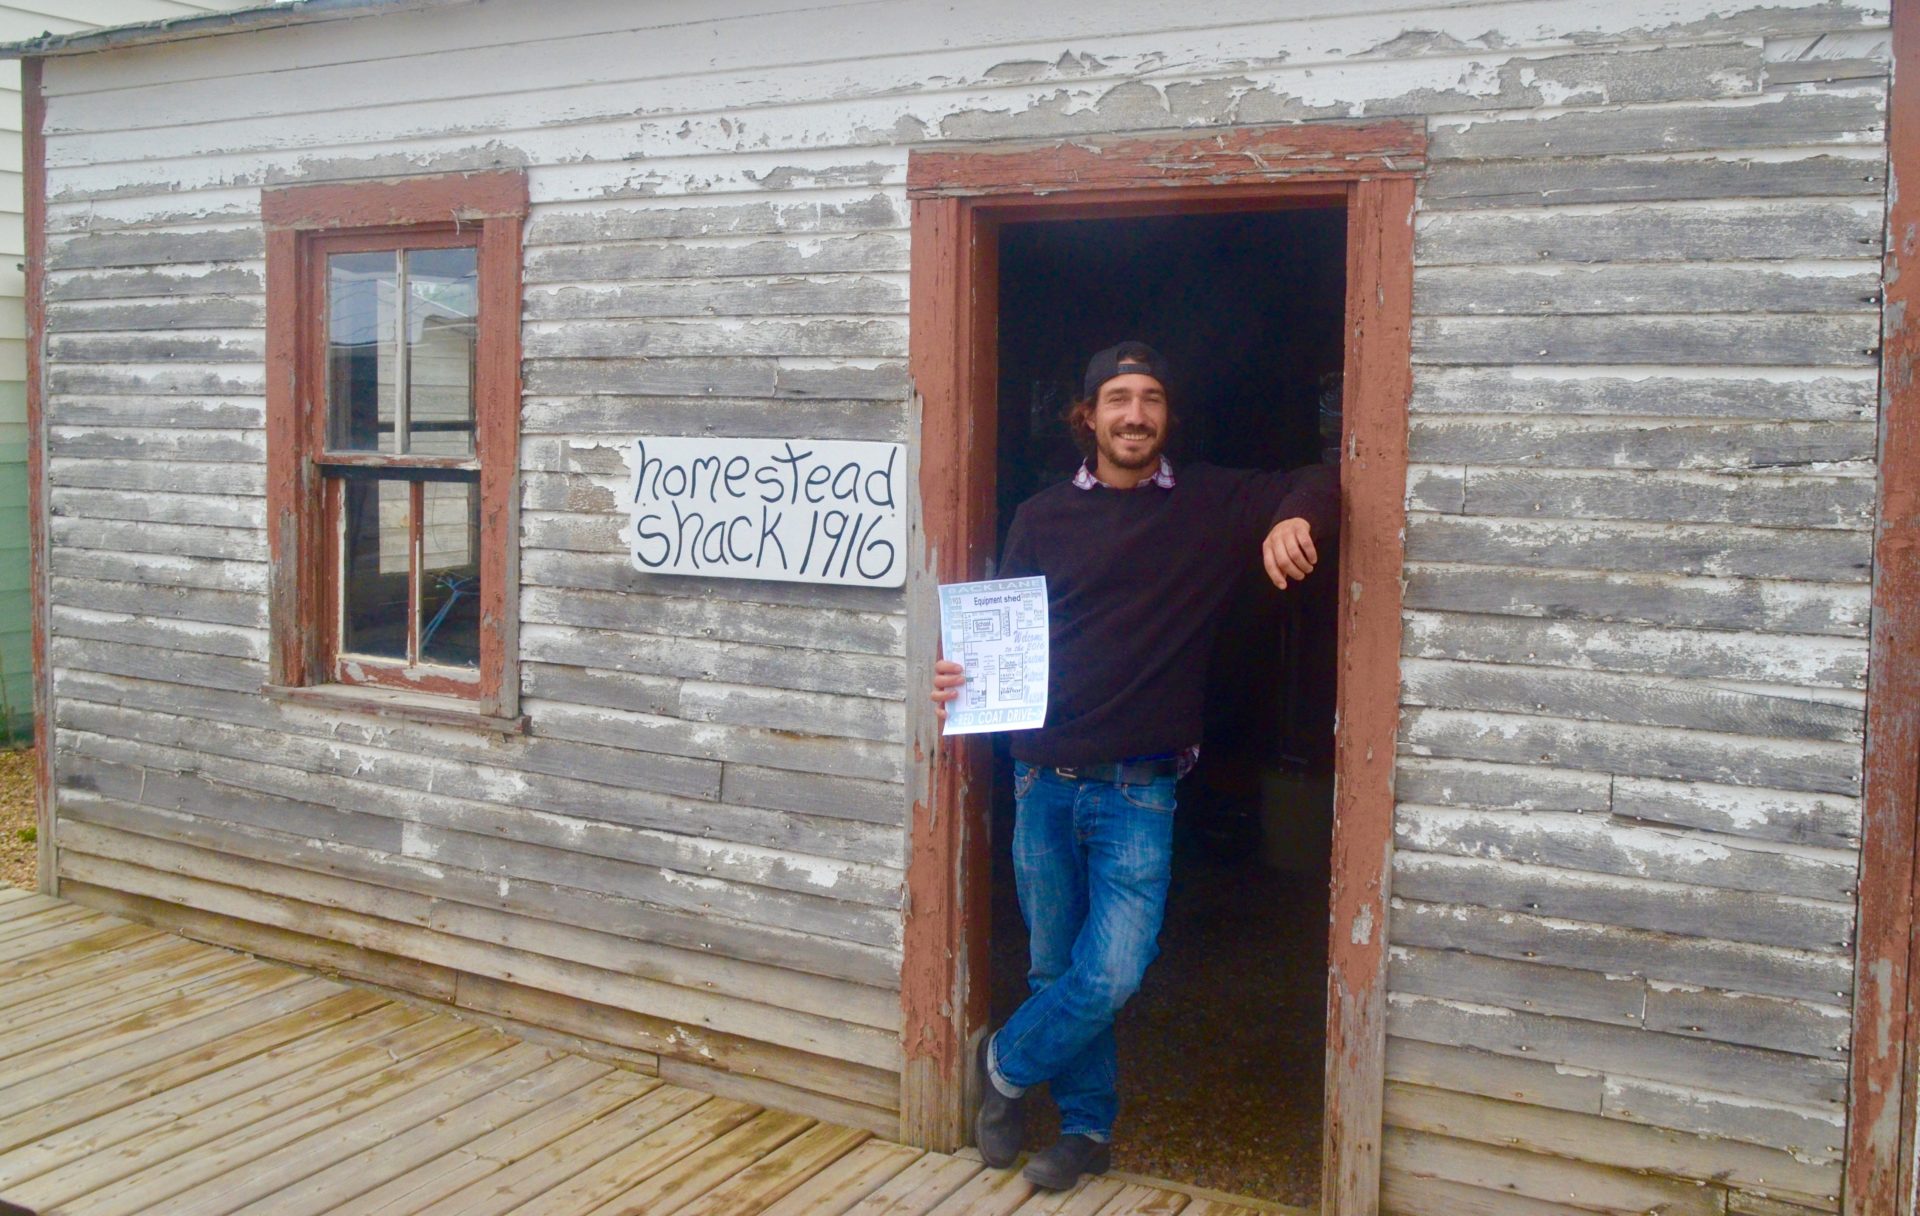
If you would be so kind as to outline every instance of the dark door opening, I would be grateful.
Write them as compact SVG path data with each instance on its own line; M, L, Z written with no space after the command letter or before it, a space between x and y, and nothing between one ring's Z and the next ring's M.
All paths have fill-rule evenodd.
M1301 1205L1316 1203L1320 1182L1336 652L1335 546L1326 545L1314 577L1283 595L1270 586L1251 552L1212 661L1202 761L1180 785L1174 878L1159 958L1119 1024L1123 1109L1115 1140L1115 1168ZM1347 258L1344 208L1005 224L999 234L997 511L1001 540L1019 501L1072 473L1080 460L1063 421L1089 354L1125 337L1141 338L1164 352L1175 372L1173 461L1275 469L1338 459ZM1011 769L1002 740L994 756L992 1022L1003 1020L1026 992L1026 945L1005 844L1012 832ZM1032 1149L1049 1143L1058 1126L1044 1101L1030 1130Z

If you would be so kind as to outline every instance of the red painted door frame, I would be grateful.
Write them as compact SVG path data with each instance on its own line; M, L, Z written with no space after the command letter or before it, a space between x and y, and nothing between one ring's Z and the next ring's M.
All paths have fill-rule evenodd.
M1843 1210L1849 1216L1915 1215L1916 1063L1920 1061L1920 798L1920 10L1904 0L1892 6L1893 77L1889 102L1889 210L1884 253L1878 466L1879 488L1875 526L1854 1010Z
M1385 943L1398 682L1415 180L1424 167L1425 130L1413 122L1237 129L1199 137L1150 138L914 153L908 169L912 210L911 365L921 409L919 461L921 561L913 587L917 603L934 583L980 578L993 551L994 525L998 225L1009 222L1340 205L1348 210L1345 408L1337 772L1331 899L1323 1208L1329 1212L1371 1212L1377 1207L1384 1059ZM902 986L905 1058L901 1134L911 1142L949 1150L965 1141L969 1050L987 1021L987 749L976 740L939 740L927 712L915 730L917 788L911 829ZM931 624L922 620L911 661L923 665L932 658Z

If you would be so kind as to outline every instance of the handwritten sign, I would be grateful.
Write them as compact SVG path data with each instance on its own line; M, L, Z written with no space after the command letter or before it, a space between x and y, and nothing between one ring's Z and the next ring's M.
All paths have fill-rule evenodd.
M902 587L906 575L904 447L897 443L701 437L651 437L635 439L628 453L630 476L626 500L629 519L621 534L637 569L657 573L885 587Z

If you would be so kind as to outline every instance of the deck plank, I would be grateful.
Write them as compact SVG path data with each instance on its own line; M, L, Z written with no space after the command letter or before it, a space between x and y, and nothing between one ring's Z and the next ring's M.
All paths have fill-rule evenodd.
M8 980L5 985L6 1010L53 993L86 991L93 985L116 976L169 966L203 955L210 947L157 933L147 940L117 951L74 959L65 964L26 979Z
M716 1102L707 1095L673 1086L662 1085L485 1178L474 1181L418 1210L413 1216L502 1216L557 1188L627 1148L648 1140L695 1110ZM753 1109L742 1106L736 1123Z
M1106 1207L1100 1209L1098 1216L1173 1216L1187 1208L1190 1197L1181 1193L1138 1184L1127 1184Z
M75 1091L139 1069L153 1060L194 1048L243 1031L258 1022L322 1001L339 990L335 985L290 974L291 983L282 982L237 1003L209 1006L197 1016L157 1028L138 1025L118 1028L109 1044L86 1041L51 1053L59 1062L49 1070L35 1066L34 1074L0 1087L0 1110L61 1099ZM44 1063L45 1054L29 1058Z
M523 1043L516 1051L543 1056L546 1062L502 1085L489 1076L483 1088L469 1088L469 1099L431 1113L428 1118L394 1134L394 1119L370 1120L364 1128L330 1129L329 1138L367 1146L233 1211L236 1216L312 1216L358 1208L357 1198L369 1190L482 1136L503 1123L510 1123L606 1075L613 1067L574 1056L555 1056L549 1051ZM428 1113L430 1104L420 1103L403 1117Z
M11 987L14 983L59 970L74 962L112 955L129 945L167 937L161 930L147 926L128 923L113 928L99 935L65 943L29 956L0 962L0 986Z
M938 1155L870 1136L870 1132L688 1089L437 1013L29 892L0 886L0 1188L10 1201L64 1216L309 1216L351 1210L358 1216L1167 1216L1256 1216L1266 1204L1167 1188L1125 1175L1094 1179L1067 1193L1038 1192L1014 1170L987 1170L974 1151Z
M34 930L0 943L0 976L7 975L15 964L29 964L38 957L60 946L104 938L117 931L135 927L129 922L97 914L44 926L34 926Z
M83 1063L91 1058L112 1055L123 1048L250 1000L283 989L327 983L277 969L250 967L236 975L220 977L207 988L174 995L152 1007L103 1020L86 1035L27 1048L6 1058L5 1067L11 1084L2 1096L18 1084Z
M767 1209L763 1216L839 1216L926 1155L924 1150L877 1139L864 1142Z
M508 1037L462 1026L451 1037L440 1019L402 1034L438 1035L440 1040L384 1067L374 1068L344 1088L325 1067L315 1076L320 1091L290 1106L282 1106L277 1092L260 1094L248 1105L257 1118L230 1126L212 1140L192 1146L192 1152L154 1155L136 1172L104 1176L118 1169L110 1159L97 1177L64 1178L62 1183L76 1188L61 1210L80 1216L134 1216L160 1201L228 1173L239 1172L266 1154L411 1089L431 1084L469 1063L499 1053L510 1044Z
M681 1209L681 1216L742 1216L759 1213L841 1159L872 1136L867 1131L819 1123Z
M0 942L8 942L31 933L58 926L97 919L101 914L73 905L56 902L50 906L16 918L0 920Z
M0 1060L5 1060L87 1035L103 1028L238 979L239 973L258 969L248 960L214 954L190 958L168 969L129 972L117 981L50 996L8 1009L7 1029L0 1036Z
M762 1110L746 1123L705 1144L592 1210L590 1216L672 1216L706 1191L764 1157L813 1125L814 1121L806 1116Z
M222 1151L236 1138L264 1151L286 1137L284 1126L301 1118L309 1106L322 1103L376 1072L404 1073L424 1066L410 1062L474 1031L448 1018L404 1018L410 1010L397 1006L373 1015L375 1033L357 1041L346 1032L322 1040L314 1059L304 1052L295 1057L292 1072L248 1073L238 1091L177 1121L167 1121L165 1105L157 1113L161 1120L149 1126L143 1117L135 1134L119 1138L125 1127L110 1127L100 1132L103 1146L111 1145L113 1152L64 1153L60 1165L16 1189L19 1199L44 1206L68 1200L149 1170L158 1171L139 1183L150 1193L166 1194L169 1173L180 1190L214 1169L202 1158ZM50 1143L57 1152L62 1146L57 1136Z
M1003 1170L984 1169L949 1197L926 1210L926 1216L1008 1216L1036 1193L1036 1188L1022 1176L1018 1169L1011 1168Z
M919 1216L960 1189L985 1168L978 1157L930 1153L847 1211L849 1216Z
M359 1152L405 1132L548 1064L558 1055L549 1048L510 1041L504 1049L440 1077L431 1085L417 1087L346 1117L330 1119L309 1135L250 1161L245 1169L230 1171L145 1209L149 1216L232 1216L250 1205Z
M122 1144L142 1134L190 1117L199 1123L216 1103L338 1055L368 1039L377 1038L430 1016L422 1012L386 1002L374 994L351 991L188 1052L154 1061L145 1068L69 1094L59 1102L29 1107L0 1120L0 1188L16 1185L66 1163Z
M353 1207L358 1216L414 1216L425 1206L477 1180L492 1178L559 1140L662 1085L657 1079L615 1068L603 1076L473 1140L409 1170L356 1197Z
M231 971L259 964L224 952L200 948L144 965L122 967L97 976L83 984L36 985L34 993L8 992L7 1030L10 1034L35 1020L75 1010L95 1010L106 1005L216 971Z
M1016 1210L1016 1216L1096 1216L1125 1186L1124 1182L1108 1177L1086 1178L1073 1190L1058 1192L1039 1191Z
M0 924L52 907L58 906L63 902L53 897L22 891L16 888L0 888Z
M731 1132L761 1112L759 1107L729 1099L717 1098L705 1101L672 1122L647 1133L567 1178L564 1182L511 1209L512 1216L577 1216L628 1192L696 1150Z

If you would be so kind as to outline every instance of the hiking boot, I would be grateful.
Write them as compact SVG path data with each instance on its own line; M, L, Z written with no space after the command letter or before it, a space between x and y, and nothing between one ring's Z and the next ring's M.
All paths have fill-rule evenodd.
M987 1165L996 1169L1009 1167L1018 1157L1024 1136L1024 1110L1022 1098L1008 1098L993 1083L988 1065L991 1034L981 1038L976 1061L976 1087L981 1099L974 1126L976 1145Z
M1037 1187L1047 1190L1057 1191L1071 1189L1083 1175L1099 1175L1108 1171L1111 1160L1110 1144L1079 1134L1065 1135L1054 1144L1031 1159L1023 1171L1023 1177Z

